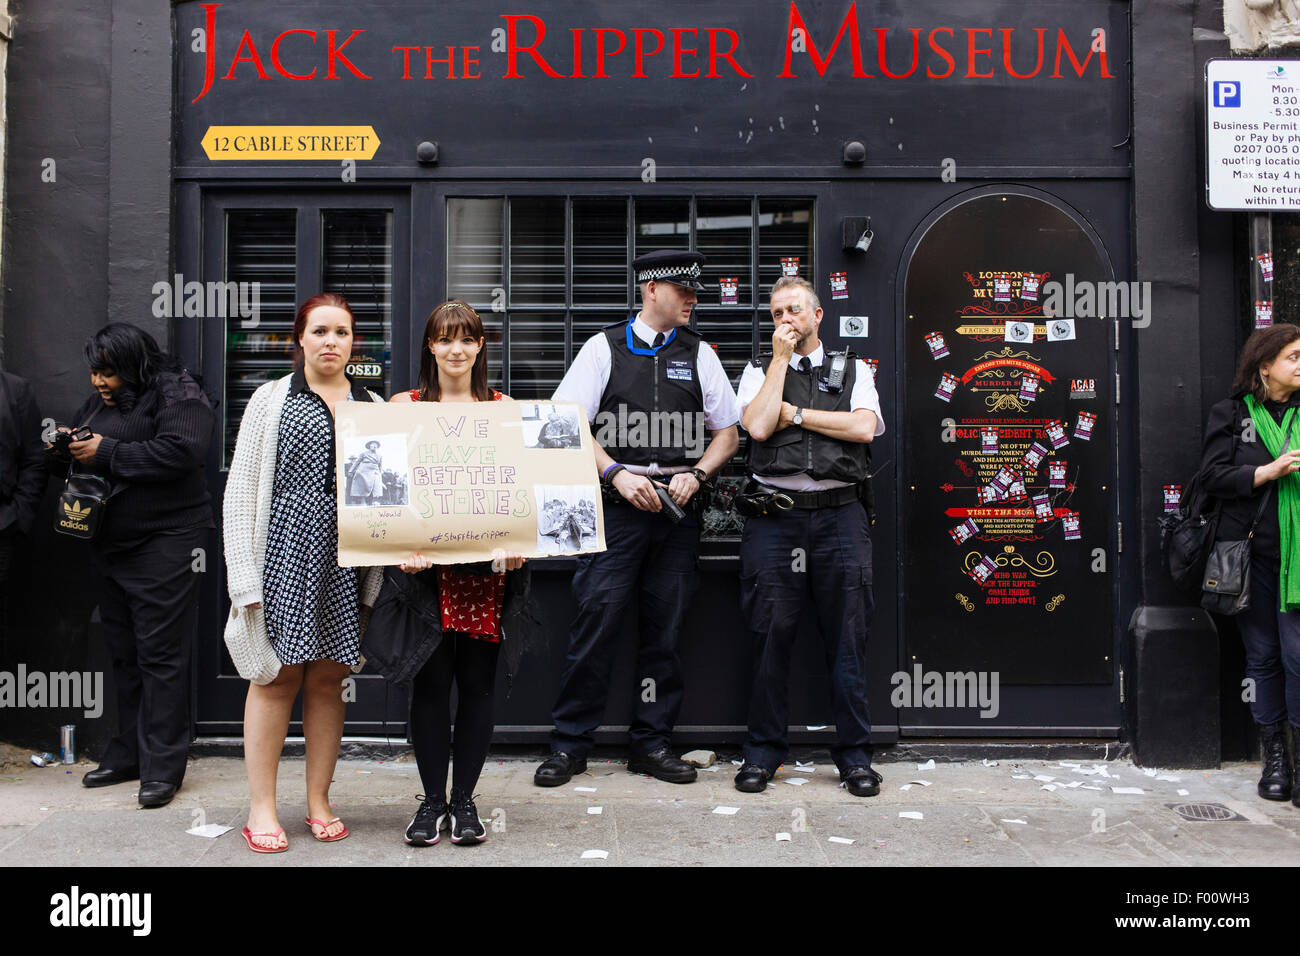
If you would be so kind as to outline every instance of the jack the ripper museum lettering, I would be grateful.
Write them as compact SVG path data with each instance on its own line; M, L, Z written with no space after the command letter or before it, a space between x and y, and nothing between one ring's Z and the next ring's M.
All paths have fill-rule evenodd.
M564 79L753 78L757 68L749 48L771 50L773 38L765 36L749 43L733 28L711 24L635 26L548 24L544 17L528 14L498 14L487 43L468 44L430 37L380 37L365 28L310 24L259 34L227 22L220 3L203 3L204 27L194 30L193 49L205 53L203 86L193 102L204 99L216 82L282 79L305 82L325 80L370 81L384 74L404 80ZM869 8L850 3L844 18L806 14L792 1L786 21L779 79L796 79L813 75L858 79L1013 80L1116 79L1109 65L1104 28L968 26L880 27L867 22Z

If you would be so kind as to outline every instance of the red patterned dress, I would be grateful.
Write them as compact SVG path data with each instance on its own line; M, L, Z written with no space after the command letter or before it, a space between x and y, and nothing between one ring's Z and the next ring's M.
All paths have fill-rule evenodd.
M457 631L482 640L500 643L500 623L505 587L505 572L487 574L465 574L451 566L442 565L437 568L443 632ZM420 401L418 388L408 391L412 401ZM492 401L502 400L502 394L492 389Z

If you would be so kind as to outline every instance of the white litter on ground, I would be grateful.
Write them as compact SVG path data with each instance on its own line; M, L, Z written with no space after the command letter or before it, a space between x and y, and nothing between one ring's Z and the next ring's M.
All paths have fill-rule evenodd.
M601 849L589 849L582 852L580 859L607 859L609 854L608 851Z

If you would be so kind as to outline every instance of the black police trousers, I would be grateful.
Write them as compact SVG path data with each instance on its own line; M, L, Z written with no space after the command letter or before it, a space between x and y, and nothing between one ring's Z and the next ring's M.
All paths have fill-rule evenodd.
M861 503L854 501L840 506L814 510L798 509L746 520L741 547L741 607L751 637L753 677L744 760L773 773L787 758L788 688L792 648L799 631L812 628L819 632L831 681L837 743L830 752L840 770L870 765L872 756L866 682L866 645L873 614L871 549L867 519Z
M685 691L677 645L685 611L699 583L696 568L700 531L695 509L687 507L685 518L675 526L665 514L643 511L622 503L605 507L606 552L580 556L572 587L579 611L572 625L565 669L553 713L552 750L584 758L594 744L594 733L604 714L616 643L626 628L627 612L635 599L639 602L640 629L636 666L636 706L629 730L631 750L643 756L668 745Z

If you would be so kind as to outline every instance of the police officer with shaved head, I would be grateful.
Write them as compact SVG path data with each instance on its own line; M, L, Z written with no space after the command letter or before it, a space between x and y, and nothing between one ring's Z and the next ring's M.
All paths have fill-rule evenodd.
M695 781L697 772L670 751L671 736L685 690L677 646L686 608L696 588L702 486L737 452L739 411L729 381L713 349L687 326L697 300L703 255L671 250L644 254L632 263L642 302L639 314L607 327L586 342L554 394L554 401L580 402L593 426L596 460L603 492L606 552L579 556L572 589L579 609L571 630L567 660L553 712L552 754L534 772L537 786L560 786L586 770L586 759L604 714L616 643L633 605L640 608L640 630L636 662L635 713L629 728L629 770L679 784ZM707 429L711 437L706 448L697 432Z
M872 754L866 687L866 643L873 613L869 519L863 502L869 502L870 442L885 431L872 371L849 352L830 352L821 345L818 333L823 313L812 285L800 277L783 277L774 284L769 307L773 318L772 353L758 357L745 370L737 391L743 425L751 437L748 464L752 476L735 503L747 518L741 544L741 600L753 647L753 681L744 762L734 781L741 792L762 792L787 755L788 689L792 645L801 629L819 633L830 675L838 743L831 751L844 785L854 796L876 796L882 778L870 767Z

